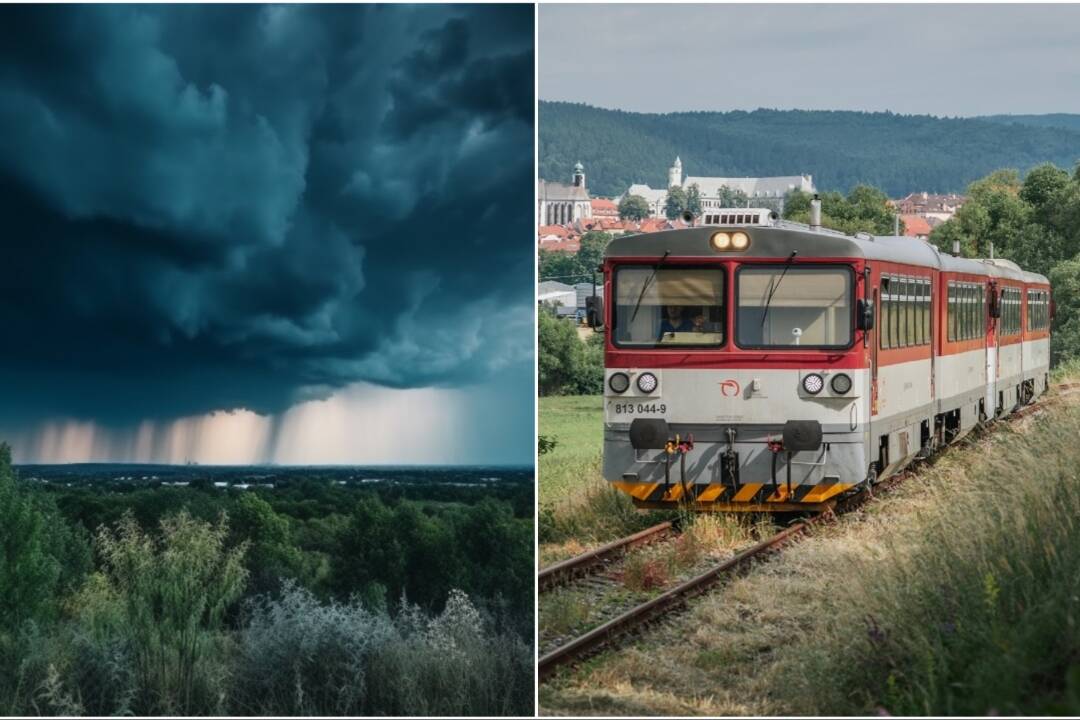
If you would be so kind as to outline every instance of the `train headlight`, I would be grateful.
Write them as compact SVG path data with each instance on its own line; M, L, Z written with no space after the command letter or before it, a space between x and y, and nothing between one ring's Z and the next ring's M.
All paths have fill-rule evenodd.
M851 390L852 384L852 380L847 374L839 373L833 377L830 383L833 392L837 394L845 394Z
M651 373L642 373L637 380L637 386L640 391L647 394L651 393L658 387L658 381L655 375Z
M629 376L626 373L618 372L611 375L608 382L610 389L614 392L619 394L623 393L628 389L630 382Z
M710 241L713 248L718 251L726 251L730 249L732 244L732 238L730 234L726 232L717 232L712 235Z
M749 244L749 238L747 234L743 232L736 232L732 235L731 244L734 250L745 250Z
M820 393L824 386L824 380L822 376L816 373L812 373L806 375L803 379L802 384L805 391L809 394L816 395Z

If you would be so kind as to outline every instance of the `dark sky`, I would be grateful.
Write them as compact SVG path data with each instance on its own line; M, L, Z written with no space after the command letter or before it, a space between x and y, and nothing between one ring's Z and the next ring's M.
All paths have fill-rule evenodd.
M521 430L520 460L532 453L533 8L529 6L81 6L0 7L0 218L0 428L25 429L58 418L74 418L113 428L240 408L271 415L363 382L398 388L501 388L483 412Z
M1080 4L993 3L943 4L917 3L868 3L806 4L777 3L633 4L541 4L539 12L539 87L541 99L582 102L601 107L647 112L752 110L757 108L885 111L954 116L1067 112L1080 113Z

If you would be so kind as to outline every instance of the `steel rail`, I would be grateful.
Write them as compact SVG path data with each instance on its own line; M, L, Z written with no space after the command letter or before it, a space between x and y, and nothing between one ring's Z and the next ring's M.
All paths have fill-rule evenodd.
M538 584L540 592L544 592L557 586L565 584L574 578L595 571L601 566L624 553L631 548L657 541L674 532L673 522L667 521L612 542L580 555L551 565L540 570L538 574Z

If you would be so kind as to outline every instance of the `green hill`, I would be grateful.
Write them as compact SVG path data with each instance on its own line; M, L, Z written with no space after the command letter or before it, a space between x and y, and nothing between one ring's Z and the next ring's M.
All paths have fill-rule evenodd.
M1039 126L1038 118L1056 117L1059 124L1080 116L998 116L994 119L958 118L844 111L770 110L649 114L602 109L581 104L541 101L539 109L539 171L544 179L567 181L577 160L584 163L591 193L603 196L617 196L635 181L662 188L674 156L681 156L686 174L704 176L756 176L813 174L818 189L846 191L858 183L871 183L895 198L913 191L962 192L970 182L1004 166L1024 170L1047 161L1072 168L1080 157L1080 127Z
M1024 125L1036 127L1070 129L1068 130L1080 131L1080 114L1053 113L1041 115L999 115L983 116L979 119L1001 124L1009 124Z

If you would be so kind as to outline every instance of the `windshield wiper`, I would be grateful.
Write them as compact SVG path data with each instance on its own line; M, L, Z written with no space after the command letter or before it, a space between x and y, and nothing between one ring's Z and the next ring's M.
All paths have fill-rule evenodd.
M797 250L793 250L787 260L783 271L780 276L772 287L764 305L760 327L763 328L769 309L771 302L775 293L797 254Z
M658 263L654 266L653 271L644 284L642 289L637 299L630 321L632 324L636 317L642 301L643 297L651 283L655 277L660 267L664 262L670 253L670 250L666 250Z

